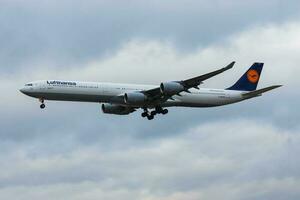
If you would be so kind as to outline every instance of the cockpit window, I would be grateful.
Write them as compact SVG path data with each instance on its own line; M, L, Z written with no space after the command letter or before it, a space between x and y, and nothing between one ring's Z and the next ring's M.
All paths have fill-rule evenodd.
M33 86L33 84L29 83L30 84L25 84L25 86Z

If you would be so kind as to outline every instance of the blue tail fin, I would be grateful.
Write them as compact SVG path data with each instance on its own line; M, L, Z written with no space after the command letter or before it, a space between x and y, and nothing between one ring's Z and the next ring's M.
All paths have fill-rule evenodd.
M226 89L228 90L232 90L247 91L251 91L256 90L257 86L264 63L254 63L247 71L234 85L229 88Z

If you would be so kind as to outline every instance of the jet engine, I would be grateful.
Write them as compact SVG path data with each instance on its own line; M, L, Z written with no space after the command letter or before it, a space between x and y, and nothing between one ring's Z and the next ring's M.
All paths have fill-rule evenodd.
M131 93L125 93L124 98L124 102L129 105L140 106L144 105L147 99L147 96L140 92L135 92Z
M179 93L183 91L184 91L184 86L181 84L177 82L168 82L164 83L161 83L160 85L160 89L161 93L165 95L169 95L171 96Z
M106 103L104 104L102 104L102 109L103 113L109 114L124 115L130 114L130 113L134 111L134 109L133 108L117 105Z

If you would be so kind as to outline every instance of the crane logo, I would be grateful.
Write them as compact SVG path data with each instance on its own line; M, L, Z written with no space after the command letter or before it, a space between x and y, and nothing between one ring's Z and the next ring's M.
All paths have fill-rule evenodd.
M248 80L252 83L257 83L259 79L259 75L257 71L252 69L247 72L247 76Z

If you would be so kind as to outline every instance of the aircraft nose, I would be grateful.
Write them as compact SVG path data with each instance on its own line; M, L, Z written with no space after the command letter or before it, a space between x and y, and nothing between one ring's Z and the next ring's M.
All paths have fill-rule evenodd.
M20 92L24 94L26 94L26 90L25 87L23 87L19 89Z

